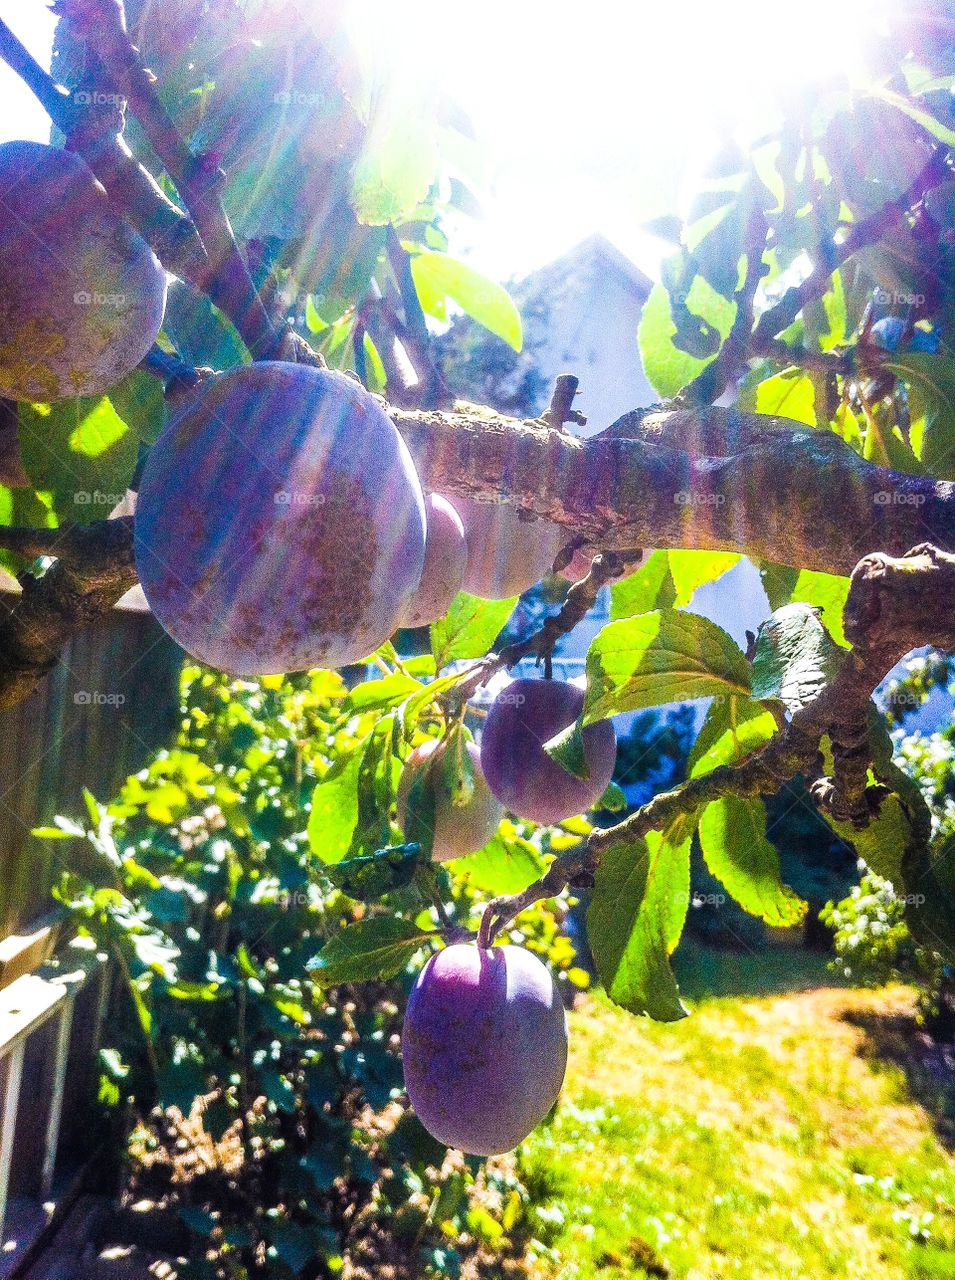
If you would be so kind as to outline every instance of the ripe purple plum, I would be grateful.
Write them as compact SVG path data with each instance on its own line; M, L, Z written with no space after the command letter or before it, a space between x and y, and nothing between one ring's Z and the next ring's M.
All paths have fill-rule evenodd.
M159 262L142 237L112 209L105 190L79 155L40 143L17 141L0 145L0 394L16 400L48 402L75 396L97 396L117 383L144 358L161 328L166 300L166 276Z
M465 856L480 849L494 836L503 815L503 808L491 793L481 771L479 750L473 741L464 741L473 774L473 792L464 804L455 805L452 792L454 772L446 753L454 747L454 739L442 741L434 739L417 746L409 755L400 780L397 797L398 824L405 828L408 812L408 801L413 784L425 768L434 791L435 805L432 856L435 861L444 861Z
M467 943L452 945L433 955L417 978L407 1004L402 1039L405 1082L412 1105L422 1124L438 1141L472 1155L495 1155L513 1149L543 1120L559 1095L567 1065L567 1018L551 974L535 956L516 945L483 949Z
M516 508L502 503L481 502L455 495L454 503L463 523L468 550L467 566L462 588L473 595L489 599L505 599L526 591L550 571L564 534L558 526L546 520L521 520Z
M425 498L427 525L424 566L421 579L401 623L410 628L427 625L444 616L462 586L468 560L468 550L462 522L456 510L448 500L437 494L428 494Z
M498 800L515 815L543 824L555 823L588 810L601 796L611 780L616 757L616 743L612 724L604 719L583 729L584 755L590 776L585 780L572 775L546 754L543 745L578 718L585 698L581 689L563 681L541 679L512 680L498 695L487 714L481 741L481 761L487 783Z
M141 478L135 520L136 563L152 611L171 636L192 656L228 672L248 676L344 665L370 654L394 632L419 581L424 563L425 514L423 497L410 455L392 422L369 394L343 374L285 362L260 362L216 376L181 406L151 451Z

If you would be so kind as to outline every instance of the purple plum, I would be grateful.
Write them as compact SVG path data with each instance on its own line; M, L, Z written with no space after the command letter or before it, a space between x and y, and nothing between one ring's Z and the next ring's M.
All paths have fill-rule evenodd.
M483 847L495 834L503 814L502 807L491 793L481 771L479 750L472 740L463 743L473 769L473 792L465 804L454 805L450 787L453 783L454 771L444 768L448 751L454 741L433 739L415 748L408 757L400 780L397 797L398 823L404 828L407 817L408 799L414 782L424 768L428 769L435 796L435 802L432 856L435 861L444 861L468 855Z
M149 455L139 487L135 524L136 564L148 602L163 627L190 655L228 672L247 676L341 666L365 657L393 634L419 581L424 563L425 513L423 497L409 452L394 426L375 399L345 375L299 364L263 361L216 376L173 417Z
M611 779L616 757L616 743L612 724L604 719L583 729L584 755L591 776L585 780L573 776L545 753L543 745L578 718L585 697L578 687L558 680L522 679L510 682L496 698L487 715L481 742L481 761L487 783L498 800L515 815L543 824L555 823L588 810L601 797Z
M489 599L505 599L525 592L549 572L565 534L559 526L546 520L522 520L516 508L501 503L481 502L456 495L453 500L463 524L468 550L467 566L462 588L473 595Z
M482 949L468 943L452 945L433 955L417 978L407 1004L402 1039L405 1081L411 1103L422 1124L438 1141L473 1155L495 1155L513 1149L542 1121L558 1097L567 1065L567 1017L550 973L532 953L512 945Z
M444 616L462 586L468 560L468 552L462 521L452 504L438 494L430 494L425 497L427 524L424 566L420 582L402 619L402 626L413 627L428 625Z
M150 247L134 228L117 215L104 189L78 154L36 142L14 141L0 147L0 395L17 400L45 402L104 393L138 365L151 347L162 325L167 289L165 272Z

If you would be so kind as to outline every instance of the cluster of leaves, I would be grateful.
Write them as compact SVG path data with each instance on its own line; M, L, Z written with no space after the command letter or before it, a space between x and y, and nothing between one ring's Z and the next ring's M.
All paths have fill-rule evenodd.
M370 818L384 776L396 776L401 766L383 748L382 697L416 678L407 670L348 689L339 674L324 671L252 684L191 666L184 673L184 721L177 745L130 778L108 806L89 798L85 822L62 818L38 835L61 841L65 865L76 869L82 840L89 872L64 871L57 893L78 928L115 956L128 994L129 1017L113 1020L103 1058L102 1098L108 1104L132 1099L150 1138L135 1147L164 1145L168 1125L214 1147L212 1170L181 1180L180 1213L194 1241L188 1275L203 1277L326 1275L340 1267L343 1252L364 1248L379 1225L415 1274L454 1275L466 1256L491 1275L500 1256L523 1249L532 1222L527 1193L510 1167L454 1161L401 1106L400 1015L416 953L439 938L442 921L432 904L433 874L417 846L401 845ZM469 860L471 870L440 874L450 913L460 920L476 919L484 891L501 892L538 875L545 852L508 822L489 849ZM555 915L540 908L511 937L536 950L570 983L586 983ZM166 1162L151 1160L153 1178L177 1168L174 1154ZM356 979L377 979L356 989L341 985ZM369 854L375 832L387 846Z

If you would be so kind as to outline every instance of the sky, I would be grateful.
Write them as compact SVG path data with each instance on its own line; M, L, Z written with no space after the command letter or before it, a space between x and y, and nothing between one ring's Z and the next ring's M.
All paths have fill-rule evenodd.
M429 79L459 102L471 119L489 162L481 193L484 218L452 227L452 250L500 280L521 275L554 258L594 231L602 231L647 272L656 276L663 246L640 229L643 223L673 209L691 187L694 173L724 138L753 133L778 95L821 82L840 68L863 74L867 31L882 0L802 0L795 6L767 5L764 0L587 0L483 0L479 6L456 0L416 0L411 21L408 8L391 0L345 0L348 18L385 65L410 77ZM47 138L45 115L14 75L0 64L0 138ZM46 65L54 23L42 0L0 0L0 15Z

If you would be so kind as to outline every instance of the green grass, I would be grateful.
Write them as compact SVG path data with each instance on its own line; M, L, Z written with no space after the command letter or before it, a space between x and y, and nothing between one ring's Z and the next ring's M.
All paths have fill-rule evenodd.
M826 989L772 996L709 999L679 1025L663 1026L627 1016L596 995L571 1017L571 1055L565 1092L553 1119L522 1148L521 1161L534 1189L552 1195L536 1232L542 1242L535 1274L548 1280L611 1280L648 1275L701 1280L902 1280L951 1280L955 1275L955 1163L937 1133L946 1131L944 1087L940 1086L938 1128L924 1070L904 1061L905 1045L917 1045L909 990L896 988L878 992ZM908 1079L921 1083L917 1102Z

